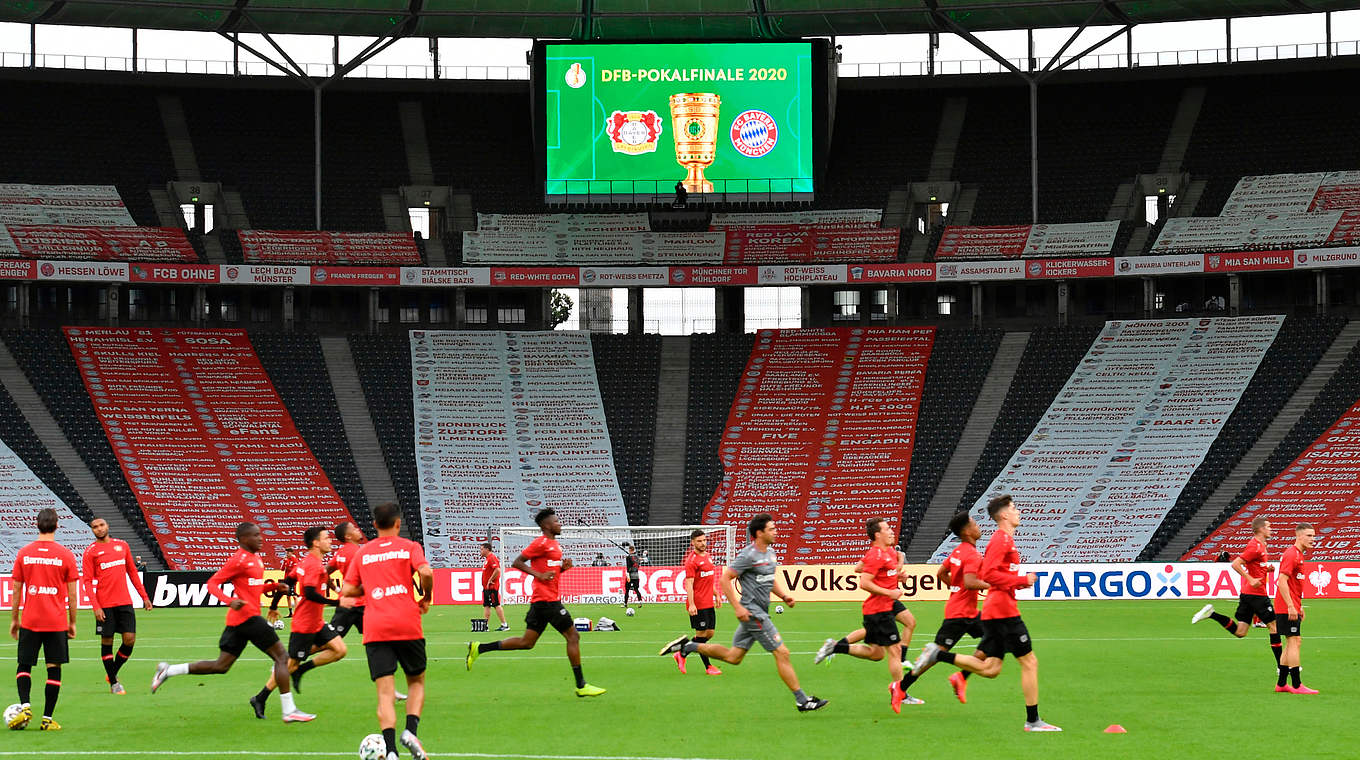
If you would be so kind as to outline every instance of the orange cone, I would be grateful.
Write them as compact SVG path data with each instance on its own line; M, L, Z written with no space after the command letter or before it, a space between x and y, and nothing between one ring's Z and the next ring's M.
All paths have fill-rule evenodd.
M1104 728L1104 733L1111 734L1122 734L1127 733L1126 729L1120 724L1112 724L1105 729Z

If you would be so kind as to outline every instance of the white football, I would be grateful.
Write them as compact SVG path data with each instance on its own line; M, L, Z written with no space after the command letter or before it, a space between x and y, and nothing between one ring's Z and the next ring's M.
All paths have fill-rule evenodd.
M28 724L29 720L23 720L16 723L16 718L24 705L15 703L6 708L3 715L6 725L12 730L23 730Z
M783 614L785 610L782 605L776 605L773 611L777 614Z
M625 609L625 614L630 617L636 615L635 608L629 607Z
M387 754L386 749L385 740L381 734L371 734L364 737L359 746L358 757L362 760L385 760Z
M276 620L272 623L272 627L276 630L283 630L285 626L283 620L279 619L280 620Z

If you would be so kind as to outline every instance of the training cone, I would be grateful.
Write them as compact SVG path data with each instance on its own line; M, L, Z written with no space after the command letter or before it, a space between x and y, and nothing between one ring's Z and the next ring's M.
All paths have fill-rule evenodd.
M1126 729L1120 724L1112 724L1105 729L1104 728L1104 733L1111 734L1122 734L1127 733Z

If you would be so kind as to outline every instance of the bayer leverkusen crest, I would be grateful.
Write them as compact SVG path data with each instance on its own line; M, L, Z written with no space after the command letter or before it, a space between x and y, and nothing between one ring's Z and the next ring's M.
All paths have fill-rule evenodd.
M613 152L636 155L655 152L657 145L657 141L662 132L662 120L655 111L614 111L607 122L605 130L611 141Z

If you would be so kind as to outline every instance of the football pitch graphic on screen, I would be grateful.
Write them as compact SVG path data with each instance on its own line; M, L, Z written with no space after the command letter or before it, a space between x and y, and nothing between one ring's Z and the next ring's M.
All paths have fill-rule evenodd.
M813 191L812 55L810 43L713 43L705 44L596 44L546 45L544 49L544 126L547 196L594 194L620 195L673 193L678 181L690 193L776 193L809 194Z

